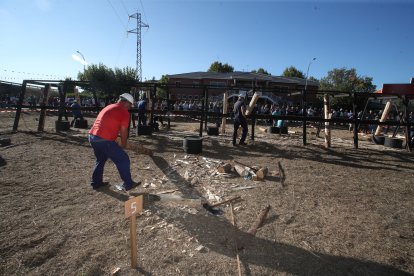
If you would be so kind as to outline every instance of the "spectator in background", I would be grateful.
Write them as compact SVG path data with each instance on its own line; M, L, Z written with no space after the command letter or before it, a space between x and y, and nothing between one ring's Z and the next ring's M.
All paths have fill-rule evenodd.
M248 129L247 120L245 116L246 108L245 101L244 103L245 94L241 93L237 102L235 103L233 111L234 113L234 127L232 143L234 147L236 144L237 132L240 126L243 128L242 135L239 144L242 145L247 145L245 141L247 137Z
M73 115L73 120L71 122L71 127L73 127L76 120L78 119L82 120L84 119L81 111L81 107L77 102L76 100L75 100L70 107Z
M147 122L146 111L147 104L147 100L144 96L144 98L139 101L138 101L137 105L138 111L138 126L146 126Z

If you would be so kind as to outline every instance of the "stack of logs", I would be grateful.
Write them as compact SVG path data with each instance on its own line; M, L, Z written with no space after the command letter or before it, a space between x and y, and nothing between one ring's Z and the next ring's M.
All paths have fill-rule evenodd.
M256 181L260 181L264 180L268 173L268 168L266 167L261 167L255 166L249 167L245 165L238 163L234 164L234 166L232 164L228 163L223 163L225 164L220 164L217 169L219 173L229 173L234 168L234 169L239 175L243 177L247 175L251 176L252 180Z

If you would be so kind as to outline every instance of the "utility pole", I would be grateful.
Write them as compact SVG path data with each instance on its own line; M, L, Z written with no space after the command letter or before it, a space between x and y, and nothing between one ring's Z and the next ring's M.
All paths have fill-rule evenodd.
M136 65L137 81L141 82L142 80L142 72L141 53L141 28L149 28L149 25L142 22L141 19L141 14L138 12L134 14L129 16L129 18L135 18L137 21L137 28L132 30L129 30L128 33L132 33L137 34L137 46Z

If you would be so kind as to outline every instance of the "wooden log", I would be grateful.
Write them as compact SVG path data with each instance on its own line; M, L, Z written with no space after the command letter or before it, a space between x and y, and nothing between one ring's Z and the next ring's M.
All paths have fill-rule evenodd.
M223 96L223 114L227 114L228 104L228 92L225 92ZM226 117L223 117L222 120L221 129L221 133L225 133L226 131Z
M267 176L268 172L268 168L266 167L267 168L262 168L256 171L255 173L257 177L258 180L262 180Z
M329 103L330 98L329 94L324 94L324 118L326 119L330 119L332 114L331 112L330 114L330 101ZM325 146L326 148L330 148L331 146L331 127L329 122L325 122Z
M250 228L248 231L249 234L255 235L257 231L263 224L271 207L269 204L267 207L262 210L261 211L259 215L254 223Z
M140 144L128 141L126 147L127 150L129 150L133 151L138 154L142 154L151 156L153 155L153 151L150 149L146 148ZM120 146L121 144L121 140L119 136L116 141Z
M246 169L246 167L236 164L234 166L235 171L241 176L244 176L244 174L246 170L245 167Z
M262 92L255 92L252 98L246 111L246 116L250 115L252 112L258 100L262 94L260 93Z
M259 127L258 125L257 129L262 132L265 133L267 133L268 129L263 127Z
M228 163L223 164L219 165L217 169L219 173L229 173L231 171L232 167L232 165Z
M386 119L390 111L392 106L392 102L390 100L387 102L381 117L380 120L380 122L384 122ZM376 136L380 135L380 134L382 130L382 126L380 125L378 125L376 130L375 133Z

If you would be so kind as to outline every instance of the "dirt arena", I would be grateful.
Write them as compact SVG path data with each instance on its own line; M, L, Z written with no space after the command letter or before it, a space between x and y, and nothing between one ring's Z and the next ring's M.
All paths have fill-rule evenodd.
M132 178L143 183L129 194L136 195L144 193L144 213L137 218L138 246L138 271L130 269L129 221L124 218L124 203L129 195L117 191L113 186L121 182L113 162L106 163L104 178L112 184L95 192L89 184L95 157L87 140L87 130L78 129L57 133L54 127L55 116L48 114L44 133L36 132L39 112L23 112L18 133L11 133L15 113L1 112L0 117L0 138L11 138L12 144L0 149L0 275L110 275L113 269L119 268L118 275L237 275L236 244L243 275L414 275L414 154L373 144L367 139L361 139L358 150L353 149L352 136L347 130L333 130L332 148L324 149L322 137L317 139L310 128L307 147L302 145L301 130L292 128L289 136L257 132L256 144L245 147L230 147L230 134L204 137L202 155L186 155L182 148L184 135L196 134L199 123L172 120L171 130L162 129L150 137L137 136L131 128L131 141L141 143L155 152L153 157L130 153ZM216 165L220 162L238 161L247 165L268 167L272 173L262 182L245 180L236 174L222 175L216 173ZM229 206L221 206L222 215L213 215L200 205L200 198L212 203L238 195L243 199L234 205L237 227L232 226ZM260 211L269 205L271 209L262 227L253 235L247 233ZM93 116L88 118L89 123L93 123Z

